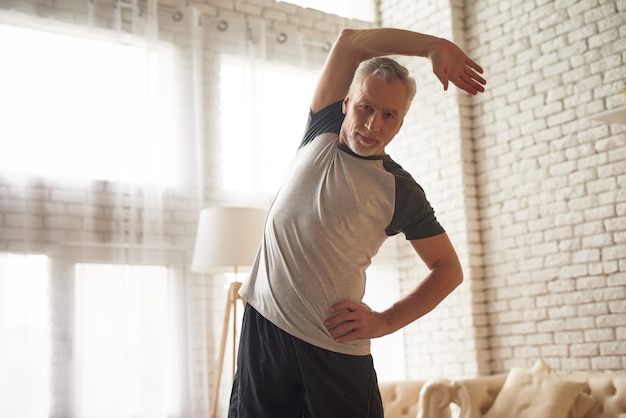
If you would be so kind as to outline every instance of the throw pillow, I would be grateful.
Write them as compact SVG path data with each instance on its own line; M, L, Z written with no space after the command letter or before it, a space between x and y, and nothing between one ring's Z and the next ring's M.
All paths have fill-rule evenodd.
M568 413L576 398L585 388L585 384L562 379L552 373L535 372L519 368L512 368L507 376L505 383L495 399L494 403L487 413L483 418L566 418Z
M580 393L577 397L568 414L566 418L584 418L587 414L596 404L596 400L588 394L584 393Z
M596 402L588 393L584 393L589 390L586 384L585 386L585 391L578 394L574 402L567 415L567 418L584 418L587 413L592 409ZM547 373L559 376L557 372L541 359L538 359L531 370L537 373Z
M541 373L549 373L553 374L557 372L553 369L542 359L538 359L535 363L531 369L531 371Z

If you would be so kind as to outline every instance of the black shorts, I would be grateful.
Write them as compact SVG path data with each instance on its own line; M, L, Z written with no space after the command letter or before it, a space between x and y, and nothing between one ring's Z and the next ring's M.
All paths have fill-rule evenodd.
M228 418L383 418L382 402L371 355L355 356L332 352L309 344L286 333L261 316L255 309L247 304L242 326L236 375L232 390Z

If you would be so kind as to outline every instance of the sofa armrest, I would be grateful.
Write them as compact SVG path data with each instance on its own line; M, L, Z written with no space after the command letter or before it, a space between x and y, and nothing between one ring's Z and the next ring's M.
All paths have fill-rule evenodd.
M420 393L419 407L418 411L417 418L451 418L450 405L452 401L452 382L446 379L428 380L424 385Z
M386 418L414 418L418 412L419 397L424 381L392 381L390 382L379 382L379 388Z
M492 405L498 393L504 384L507 374L500 374L498 375L488 376L473 378L459 380L452 382L452 401L460 407L459 418L481 418Z

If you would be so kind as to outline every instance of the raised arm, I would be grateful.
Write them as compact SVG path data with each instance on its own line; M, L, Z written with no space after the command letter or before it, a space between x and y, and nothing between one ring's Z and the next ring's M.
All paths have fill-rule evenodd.
M431 60L434 72L447 91L449 81L472 95L484 91L485 80L478 74L483 72L482 68L453 43L444 39L411 31L391 28L373 29L358 30L344 29L339 35L328 56L313 97L311 104L311 110L315 112L334 102L342 99L346 96L354 73L359 64L363 61L376 56L398 55L426 57Z

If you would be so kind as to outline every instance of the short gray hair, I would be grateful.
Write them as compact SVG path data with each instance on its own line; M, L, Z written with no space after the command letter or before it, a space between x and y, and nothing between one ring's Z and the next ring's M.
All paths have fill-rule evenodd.
M349 91L351 93L353 89L360 85L363 79L370 74L380 78L386 82L390 82L398 78L404 84L407 95L407 101L405 109L405 114L407 113L411 103L416 93L416 82L409 74L408 69L389 57L374 57L360 63L354 75Z

